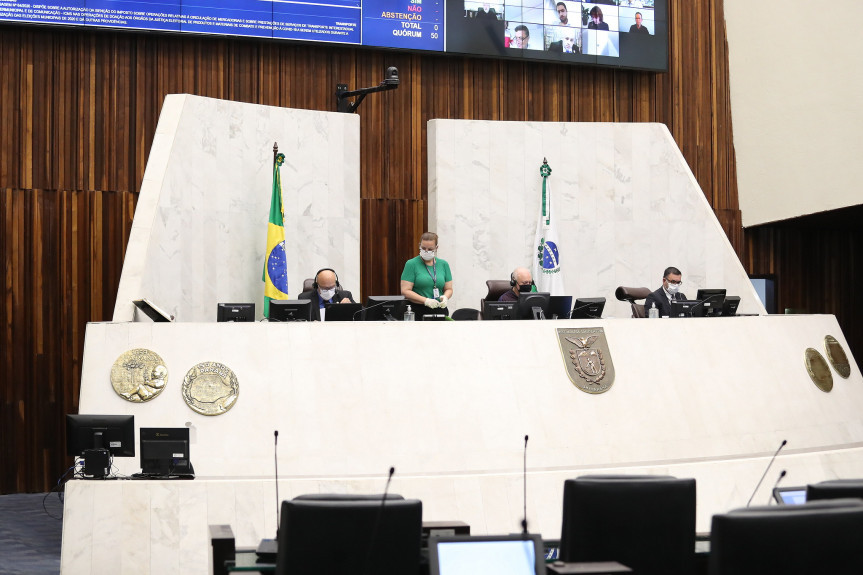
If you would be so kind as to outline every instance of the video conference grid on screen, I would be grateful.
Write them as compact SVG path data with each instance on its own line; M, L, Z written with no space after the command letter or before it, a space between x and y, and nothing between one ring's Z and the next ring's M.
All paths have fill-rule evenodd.
M0 0L0 21L246 36L504 57L606 65L657 70L667 70L666 0L607 0L600 2L541 0L507 0L486 2L475 0L330 0L324 2L296 0L164 0L157 2L129 0Z

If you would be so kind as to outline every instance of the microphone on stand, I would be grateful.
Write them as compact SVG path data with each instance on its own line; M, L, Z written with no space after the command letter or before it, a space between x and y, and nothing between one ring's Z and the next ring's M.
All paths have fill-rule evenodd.
M368 573L369 565L371 561L379 530L384 509L391 480L395 471L395 467L390 467L387 480L381 501L381 505L376 516L374 528L370 540L369 547L365 562L363 567L362 574L365 575Z
M280 500L278 490L278 461L277 454L278 436L279 432L275 429L274 434L274 452L275 474L276 500L276 539L262 539L256 550L259 562L274 563L276 559L278 550L278 541L280 525Z
M786 476L787 472L786 470L782 470L773 486L771 490L771 495L768 500L768 505L772 504L771 503L772 495L775 490L778 486L782 479Z
M766 475L782 448L787 444L787 440L783 440L778 448L770 460L762 476L758 482L754 490L747 503L746 507L748 508L757 491Z
M527 517L526 494L526 457L528 440L529 436L526 434L524 437L523 468L523 509L522 532L523 535L528 535Z
M279 495L278 472L278 459L277 454L278 436L279 432L275 429L274 434L274 456L275 478L276 502L276 515L277 525L276 538L278 541L280 525L280 500Z

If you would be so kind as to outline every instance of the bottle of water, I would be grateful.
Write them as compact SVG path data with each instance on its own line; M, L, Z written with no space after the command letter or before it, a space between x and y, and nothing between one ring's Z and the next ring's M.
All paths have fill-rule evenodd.
M407 322L408 321L414 321L415 319L415 314L412 310L410 305L407 305L406 311L405 311L403 320Z
M657 303L653 302L648 312L648 317L651 318L658 318L659 316L659 312L657 308L656 309L656 304Z

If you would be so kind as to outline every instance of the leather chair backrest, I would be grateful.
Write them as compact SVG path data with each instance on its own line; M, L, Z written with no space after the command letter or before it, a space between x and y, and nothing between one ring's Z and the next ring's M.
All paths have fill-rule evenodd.
M616 289L615 294L616 298L621 301L628 301L632 303L636 300L643 300L653 291L645 287L632 287L620 286Z
M830 480L808 485L806 501L835 499L846 498L859 498L863 499L863 479L840 479L838 480Z
M302 291L304 292L313 290L314 278L308 278L304 280L303 284L303 288Z
M485 301L497 301L504 293L512 288L509 278L506 280L487 280L486 283L488 290L487 295L481 299L479 310L481 315L484 306Z

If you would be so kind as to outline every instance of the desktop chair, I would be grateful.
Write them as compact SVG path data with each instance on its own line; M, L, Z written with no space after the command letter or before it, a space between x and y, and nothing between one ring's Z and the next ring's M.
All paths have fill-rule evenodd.
M456 310L452 313L451 318L456 321L471 320L475 320L479 319L480 311L472 308L461 308Z
M312 494L305 494L297 496L292 500L309 501L376 501L380 504L383 494L358 494L336 493L316 493ZM386 497L388 501L393 500L404 500L403 495L392 493L387 493Z
M759 575L774 573L785 575L824 574L838 575L863 573L863 547L860 543L860 535L863 531L863 502L854 499L809 502L799 505L743 508L712 516L709 575Z
M508 278L507 280L487 280L486 283L488 290L487 296L481 299L480 306L480 310L484 309L484 303L487 301L496 301L506 292L513 288L511 282Z
M806 501L835 499L846 498L858 498L863 499L863 479L840 479L824 481L814 484L807 485Z
M313 290L314 278L306 278L303 283L302 292Z
M648 288L643 287L639 288L620 286L615 291L616 298L621 301L627 301L631 304L632 318L645 318L643 301L653 292ZM637 300L642 300L641 303L636 303Z
M276 575L290 575L312 573L319 575L340 575L346 573L366 573L378 575L393 575L416 574L419 570L422 529L422 503L418 500L399 500L388 497L385 506L380 499L343 499L336 495L334 499L297 499L282 502L276 571Z
M596 475L567 480L564 486L563 515L560 549L560 559L567 562L584 562L617 561L641 575L690 575L694 569L696 486L694 479L678 479L670 476L622 475Z

